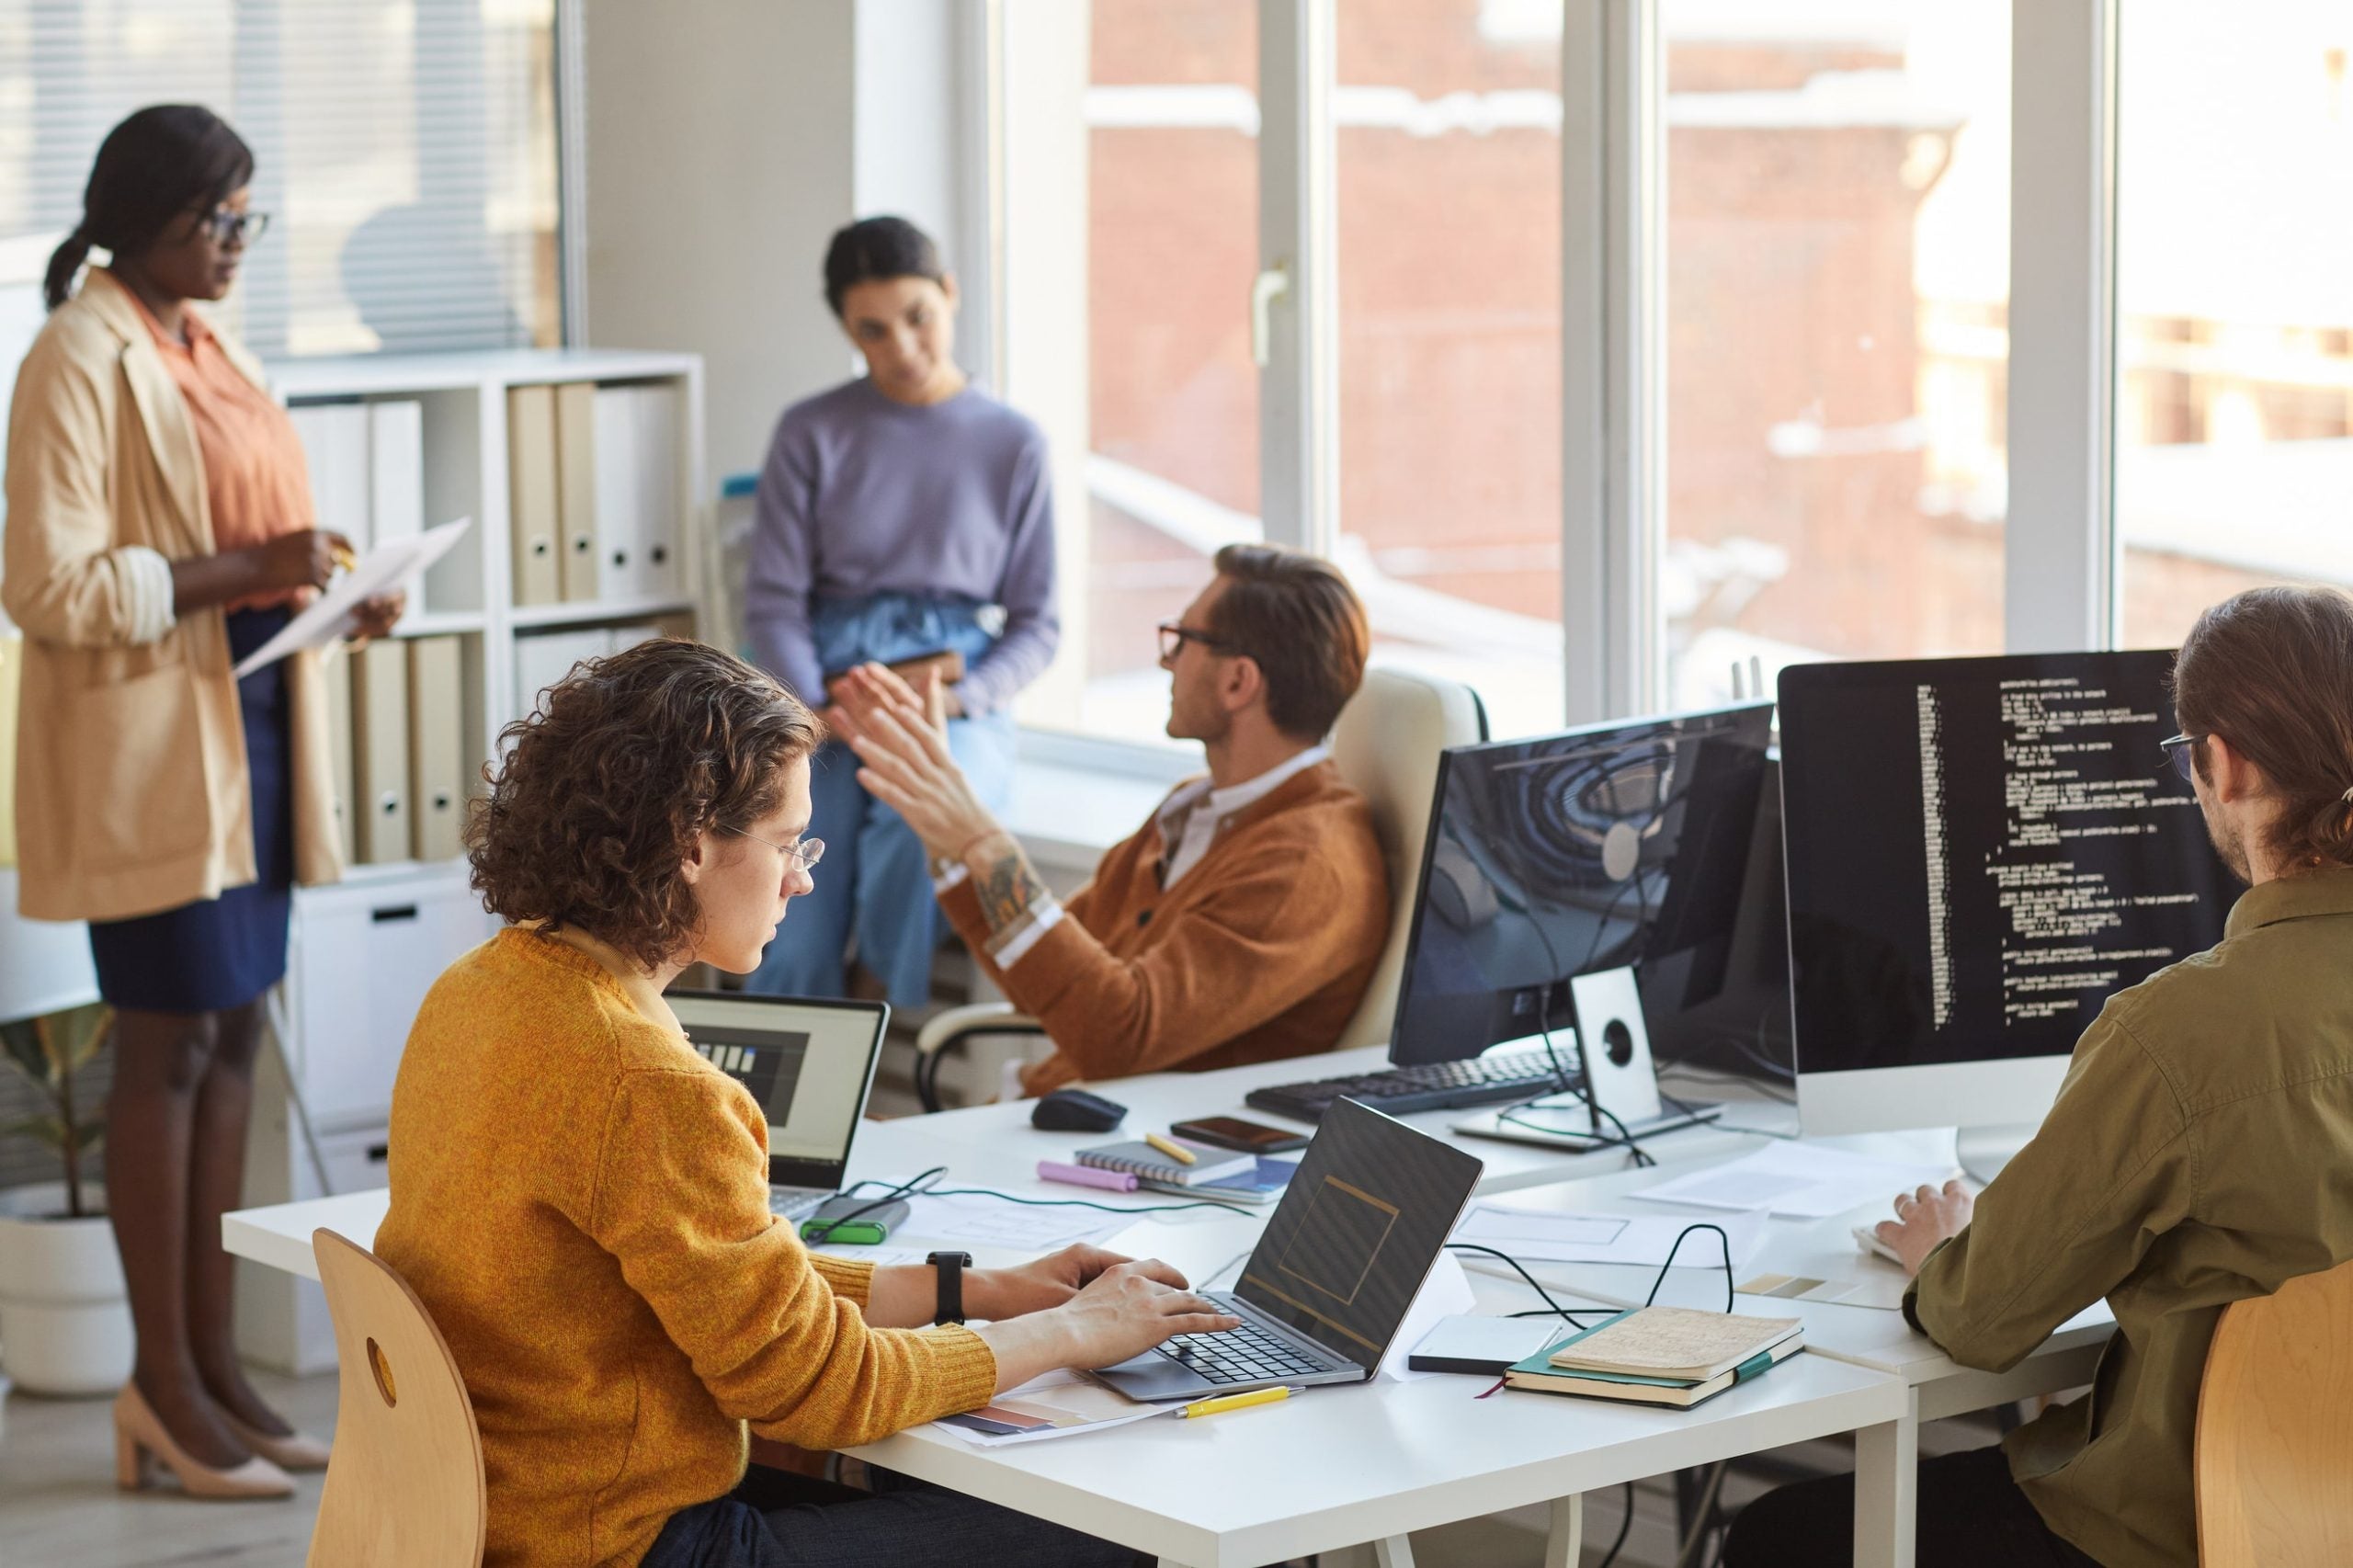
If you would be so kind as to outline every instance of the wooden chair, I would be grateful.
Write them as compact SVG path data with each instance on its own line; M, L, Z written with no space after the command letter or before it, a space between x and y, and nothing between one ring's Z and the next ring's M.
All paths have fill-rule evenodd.
M486 1509L482 1447L471 1402L449 1346L414 1290L397 1273L369 1252L329 1230L313 1232L314 1251L334 1325L340 1366L340 1401L332 1455L307 1561L311 1568L479 1568L483 1555Z
M2243 1300L2226 1308L2211 1343L2202 1381L2196 1432L2195 1483L2201 1568L2313 1568L2353 1562L2353 1262L2289 1280L2271 1297Z

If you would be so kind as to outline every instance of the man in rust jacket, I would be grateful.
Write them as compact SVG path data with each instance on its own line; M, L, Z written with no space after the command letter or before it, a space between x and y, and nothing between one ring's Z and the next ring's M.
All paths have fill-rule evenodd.
M1010 1000L1040 1020L1056 1051L1022 1073L1023 1092L1176 1067L1199 1070L1291 1057L1329 1049L1357 1007L1380 958L1391 913L1386 871L1366 801L1341 780L1322 741L1361 680L1370 638L1363 608L1339 574L1319 558L1243 544L1218 552L1216 577L1177 620L1161 626L1162 663L1174 678L1168 734L1203 743L1209 772L1178 787L1138 833L1108 853L1091 881L1063 903L1049 892L1014 838L972 796L941 737L936 686L926 699L878 666L857 672L842 709L867 789L906 818L931 855L942 907Z

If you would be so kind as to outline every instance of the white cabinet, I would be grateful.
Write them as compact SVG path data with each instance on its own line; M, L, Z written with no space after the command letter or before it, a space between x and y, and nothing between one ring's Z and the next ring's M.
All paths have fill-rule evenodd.
M421 1001L442 970L496 929L458 866L432 875L380 884L301 891L289 978L294 1033L290 1056L303 1103L320 1131L385 1120L402 1049Z

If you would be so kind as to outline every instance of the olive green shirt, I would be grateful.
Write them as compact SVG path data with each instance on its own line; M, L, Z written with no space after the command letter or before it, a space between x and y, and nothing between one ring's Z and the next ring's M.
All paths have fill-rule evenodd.
M2353 869L2328 869L2250 888L2231 910L2223 942L2113 997L2077 1046L2058 1098L2037 1135L1977 1199L1972 1224L1930 1255L1904 1302L1907 1316L1960 1363L2000 1370L2021 1361L2060 1324L2104 1295L2119 1322L2087 1397L2050 1411L2006 1439L2011 1471L2051 1528L2109 1568L2196 1568L2193 1463L2197 1404L2209 1343L2224 1306L2353 1258Z

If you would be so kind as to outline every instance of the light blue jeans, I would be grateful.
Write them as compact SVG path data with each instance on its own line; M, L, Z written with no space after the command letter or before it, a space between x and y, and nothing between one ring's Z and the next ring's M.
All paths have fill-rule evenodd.
M929 1000L931 961L942 932L926 854L904 819L856 782L857 759L845 744L831 741L812 759L812 834L827 845L810 893L797 897L745 988L765 994L834 997L845 994L847 960L853 937L858 961L883 982L893 1008L917 1009ZM888 664L953 647L972 665L995 641L978 621L977 606L888 592L857 599L817 599L812 626L822 667L831 673L869 659ZM1017 743L1010 712L1001 711L949 722L949 748L981 801L1000 812L1010 796Z

